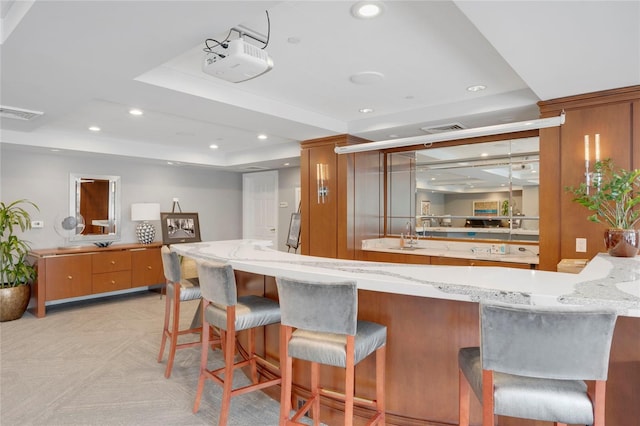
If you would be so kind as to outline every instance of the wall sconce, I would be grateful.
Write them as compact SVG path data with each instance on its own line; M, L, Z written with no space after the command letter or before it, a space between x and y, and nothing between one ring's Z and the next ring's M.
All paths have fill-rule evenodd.
M131 221L141 221L136 228L136 233L138 240L141 244L151 244L154 240L156 231L154 226L147 221L160 220L160 203L137 203L131 205Z
M326 198L328 194L328 189L325 181L328 181L328 164L324 164L318 163L317 166L317 178L318 200L318 204L325 203Z
M585 183L587 187L587 195L589 192L589 188L593 185L598 191L599 189L602 178L600 172L590 172L590 156L589 135L584 135L585 165ZM595 162L600 161L600 134L595 134Z

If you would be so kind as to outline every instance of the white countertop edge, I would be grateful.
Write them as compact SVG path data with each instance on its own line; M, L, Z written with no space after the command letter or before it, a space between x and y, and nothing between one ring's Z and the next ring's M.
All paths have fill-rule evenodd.
M497 267L415 265L345 260L315 257L277 251L266 247L265 243L252 240L224 241L181 244L172 245L171 249L179 254L196 259L228 261L235 269L267 276L287 276L295 279L325 281L351 279L356 281L359 289L396 294L452 300L476 302L487 299L526 304L557 305L563 304L613 306L624 316L640 317L640 257L629 259L611 258L606 255L597 255L580 274L575 274Z

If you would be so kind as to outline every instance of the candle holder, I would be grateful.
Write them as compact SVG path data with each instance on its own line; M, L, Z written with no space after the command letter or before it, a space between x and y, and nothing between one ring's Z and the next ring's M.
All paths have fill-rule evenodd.
M593 172L590 171L590 158L589 135L584 135L585 155L585 178L586 192L588 195L592 186L599 192L602 180L602 175L597 169ZM595 161L596 163L600 161L600 134L595 134Z

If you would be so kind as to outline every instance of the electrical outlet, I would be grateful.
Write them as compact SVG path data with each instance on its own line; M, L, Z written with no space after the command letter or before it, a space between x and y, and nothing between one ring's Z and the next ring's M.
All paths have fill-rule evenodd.
M31 223L31 227L34 228L43 228L44 226L44 221L40 220L32 220Z
M587 252L587 239L585 238L576 238L576 252Z

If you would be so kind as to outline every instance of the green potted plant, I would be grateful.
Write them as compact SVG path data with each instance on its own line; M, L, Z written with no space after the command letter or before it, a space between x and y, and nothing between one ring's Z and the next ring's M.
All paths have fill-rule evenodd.
M22 317L29 303L31 289L30 284L36 279L36 269L29 263L28 256L30 249L29 243L15 234L19 230L23 232L31 228L31 221L29 212L24 207L29 206L39 210L33 202L23 199L7 204L0 202L0 313L0 321L9 321Z
M573 200L594 213L587 218L593 222L606 224L609 228L605 233L605 244L609 253L613 256L633 257L637 255L640 244L640 232L634 228L640 220L640 173L640 169L630 170L615 167L611 158L595 162L592 178L593 183L592 187L583 182L577 187L570 187L566 189L574 194Z

